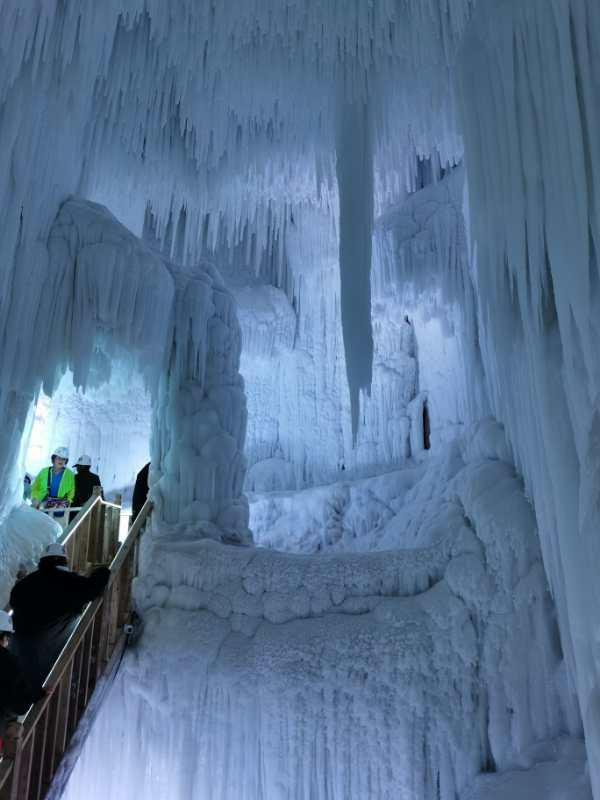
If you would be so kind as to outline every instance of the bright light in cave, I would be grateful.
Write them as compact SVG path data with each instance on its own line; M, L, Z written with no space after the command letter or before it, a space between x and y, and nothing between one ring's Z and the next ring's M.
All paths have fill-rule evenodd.
M69 450L71 466L82 453L92 458L92 470L98 474L106 491L110 493L127 491L133 486L137 473L149 459L151 416L151 401L140 376L127 367L115 362L110 380L95 387L88 387L85 391L74 389L72 373L65 373L52 397L42 394L36 405L29 444L25 459L26 470L33 476L48 465L53 448L64 446Z
M338 0L80 0L76 2L0 0L0 442L0 593L5 604L17 574L32 567L56 533L47 517L22 503L23 475L44 467L54 446L89 454L107 492L129 496L138 470L149 460L152 515L141 536L133 596L144 627L95 696L48 793L53 800L209 800L600 800L600 677L598 568L600 445L600 213L600 4L591 0L378 0L351 3Z

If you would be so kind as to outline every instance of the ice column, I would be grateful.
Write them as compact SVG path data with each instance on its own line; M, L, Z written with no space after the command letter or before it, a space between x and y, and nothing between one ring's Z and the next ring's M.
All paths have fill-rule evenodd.
M192 276L186 274L178 275L174 306L174 322L168 367L160 378L159 398L154 410L152 460L156 468L151 474L152 492L159 517L168 523L193 522L196 530L214 538L245 539L248 535L248 505L241 492L245 475L244 445L247 411L242 379L238 373L241 344L240 331L232 298L214 269L209 264Z

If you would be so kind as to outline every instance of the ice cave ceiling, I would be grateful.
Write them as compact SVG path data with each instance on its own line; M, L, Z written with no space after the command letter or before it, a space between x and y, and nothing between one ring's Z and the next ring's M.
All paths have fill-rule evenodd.
M177 212L182 200L198 220L206 213L225 216L230 227L244 223L260 207L273 203L273 211L281 216L286 203L329 201L335 173L335 139L343 103L366 102L373 124L378 203L404 190L409 159L417 152L427 155L437 148L444 163L460 158L461 148L453 121L449 68L472 7L472 0L454 0L441 11L437 0L385 0L375 3L346 3L335 0L320 3L238 2L107 2L100 8L90 0L78 3L37 3L38 13L24 13L20 2L4 2L3 48L14 71L3 82L6 92L20 75L42 91L51 87L48 102L66 100L68 117L87 124L81 145L90 157L84 173L107 170L113 176L120 155L130 189L140 183L164 219L173 200Z

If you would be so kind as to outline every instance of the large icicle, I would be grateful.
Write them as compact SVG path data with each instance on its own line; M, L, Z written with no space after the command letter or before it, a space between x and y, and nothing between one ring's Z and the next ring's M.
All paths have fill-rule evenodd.
M340 114L336 160L339 197L339 251L341 286L341 313L347 374L350 393L353 437L357 436L361 389L370 394L372 376L373 348L373 335L371 319L371 287L370 283L372 248L373 210L373 158L371 124L368 105L359 100L343 102Z
M598 137L600 98L600 6L596 0L566 0L559 2L509 0L483 3L478 9L459 61L458 84L461 96L472 237L475 245L481 346L494 414L503 421L535 506L545 564L556 603L562 637L583 716L594 796L600 798L600 598L598 587L600 508L597 483L600 472L600 363L598 357L600 303L598 182L600 175L600 141Z

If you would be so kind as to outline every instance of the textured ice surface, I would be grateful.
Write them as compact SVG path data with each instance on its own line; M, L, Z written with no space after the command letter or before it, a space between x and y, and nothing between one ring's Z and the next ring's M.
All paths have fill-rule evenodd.
M567 659L579 693L595 795L600 797L600 661L597 648L600 620L598 581L600 508L598 490L600 469L598 324L600 310L598 182L600 175L600 150L597 132L600 106L600 5L584 0L549 5L541 0L526 2L481 3L462 49L458 75L461 99L474 260L480 325L479 343L495 417L502 420L535 508L545 564L556 605Z
M465 274L468 267L465 227L462 212L464 172L456 170L449 178L416 193L377 220L374 237L372 318L374 357L370 397L361 396L361 418L354 447L352 437L350 399L347 383L342 335L339 268L337 258L338 237L334 220L326 213L305 209L294 214L294 224L287 227L288 269L294 280L293 306L283 291L268 287L240 271L225 276L238 302L243 344L240 372L244 375L249 414L246 451L250 467L246 487L251 491L291 489L388 470L423 449L422 420L417 419L425 401L428 407L433 447L452 436L462 424L486 412L479 390L482 372L473 343L474 317L462 314ZM468 280L468 302L473 303L473 288Z
M137 369L151 381L175 306L193 334L178 351L164 350L174 370L158 398L164 436L158 445L157 498L166 517L211 520L195 533L245 527L245 507L234 507L243 475L241 388L225 350L238 347L229 303L209 271L186 291L162 272L165 262L192 268L208 252L238 256L260 284L272 284L278 294L260 290L246 304L264 307L247 327L261 330L248 336L250 488L300 488L401 467L419 439L419 413L425 395L437 442L488 412L504 423L514 460L534 506L544 563L556 605L570 678L578 690L597 795L600 791L600 686L598 569L599 465L598 273L600 161L598 143L600 8L595 0L382 0L376 3L182 0L175 6L162 0L40 1L25 10L20 0L0 0L0 265L0 452L0 524L20 499L23 443L41 385L50 393L64 367L71 367L77 383L89 383L92 364L106 372L107 362L88 350L102 328L104 355L123 358L122 345L141 354ZM350 403L341 335L337 141L340 97L371 109L374 225L372 271L373 395L363 403L356 450L351 449ZM80 240L70 219L54 221L72 194L103 204L152 247L144 248L121 228L114 238L100 226ZM507 486L508 477L488 467L479 474L468 457L455 485L458 501L480 515L474 487ZM202 373L208 340L223 382L201 411L219 431L211 440L194 414L215 381ZM410 318L417 348L418 381L402 358L404 313ZM398 511L371 540L402 533L405 522ZM502 540L492 550L502 576L512 557ZM293 512L282 505L273 510L279 537ZM75 297L72 267L79 252L79 293ZM505 525L501 488L492 504ZM157 584L156 602L174 588ZM439 753L435 769L447 770L448 758ZM457 569L458 582L468 584L469 569ZM137 324L120 328L121 311ZM327 539L313 532L308 549ZM450 170L464 155L466 171ZM367 327L366 302L357 319ZM369 367L361 351L355 362Z
M235 547L198 539L194 529L154 527L145 539L141 573L134 592L146 619L146 634L126 662L100 713L63 797L124 797L134 790L139 797L327 798L430 799L438 789L440 798L454 798L486 766L512 770L533 743L580 731L577 712L568 690L531 507L507 457L501 429L489 420L402 480L402 473L356 485L357 497L370 485L391 498L395 478L399 501L385 550L349 553L329 549L312 555ZM376 523L363 537L376 546L382 535ZM104 758L110 758L111 771L103 769Z

